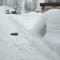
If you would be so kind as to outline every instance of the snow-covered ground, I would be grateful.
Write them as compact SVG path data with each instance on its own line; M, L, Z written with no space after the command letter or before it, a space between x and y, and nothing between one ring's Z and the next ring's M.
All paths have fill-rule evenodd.
M33 12L27 13L23 13L19 16L20 15L13 15L9 14L11 15L4 14L5 9L4 11L5 7L7 9L9 7L6 7L2 6L1 8L0 6L0 60L56 60L58 59L54 58L58 56L50 50L50 49L46 47L42 41L37 38L34 38L34 37L30 35L29 30L32 29L35 24L39 18L38 17L42 14L38 13L40 14ZM12 33L16 33L20 34L17 36L13 36L9 35Z
M18 23L20 23L25 26L25 28L29 30L33 28L36 23L39 19L41 15L41 13L31 12L29 13L21 13L21 15L11 15L12 20L13 19Z

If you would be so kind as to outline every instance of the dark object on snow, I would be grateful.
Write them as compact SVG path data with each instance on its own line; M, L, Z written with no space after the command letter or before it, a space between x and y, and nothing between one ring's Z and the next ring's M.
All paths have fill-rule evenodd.
M6 10L6 14L10 14L9 10Z
M17 14L17 11L12 11L11 14Z
M18 33L11 33L10 35L14 36L18 36Z

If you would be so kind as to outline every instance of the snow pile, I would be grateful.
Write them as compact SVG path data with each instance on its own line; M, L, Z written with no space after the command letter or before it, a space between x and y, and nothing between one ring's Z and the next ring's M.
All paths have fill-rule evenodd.
M47 33L45 39L47 40L44 40L48 47L49 47L60 56L60 9L54 9L47 11L45 14L46 18L48 19L47 24ZM48 17L47 18L47 16L48 16Z

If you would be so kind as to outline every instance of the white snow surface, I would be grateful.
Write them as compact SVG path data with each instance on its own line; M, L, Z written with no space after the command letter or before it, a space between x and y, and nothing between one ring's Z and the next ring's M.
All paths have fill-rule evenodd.
M31 12L29 13L23 13L20 15L11 15L12 20L13 19L20 24L21 23L23 25L25 25L23 26L27 28L25 29L31 30L37 22L39 19L42 13Z
M42 40L36 37L35 38L32 36L30 34L28 30L33 28L33 27L37 20L40 14L39 13L37 18L37 13L34 12L30 13L24 13L21 15L20 16L16 15L13 15L9 14L11 15L4 14L5 9L4 11L4 9L8 7L2 7L4 6L0 7L1 8L0 11L0 60L58 60L59 57L47 47L46 46L43 42L44 41L40 41ZM16 32L20 35L16 36L12 36L9 34ZM28 19L27 17L28 15Z

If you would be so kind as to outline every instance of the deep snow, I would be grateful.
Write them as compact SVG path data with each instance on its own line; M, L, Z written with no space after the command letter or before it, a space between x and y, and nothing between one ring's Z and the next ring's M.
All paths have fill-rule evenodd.
M0 60L58 60L59 57L47 47L46 46L43 42L42 40L41 42L41 39L37 37L33 38L35 37L31 36L29 30L33 28L33 27L36 23L36 22L39 18L38 17L42 14L38 13L40 14L34 12L28 13L22 13L22 15L18 16L20 15L15 15L11 14L13 15L9 14L11 15L4 14L5 10L3 9L7 8L5 9L9 8L5 6L1 6L0 9ZM16 36L11 36L10 34L14 32L16 32L20 35Z

